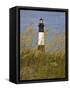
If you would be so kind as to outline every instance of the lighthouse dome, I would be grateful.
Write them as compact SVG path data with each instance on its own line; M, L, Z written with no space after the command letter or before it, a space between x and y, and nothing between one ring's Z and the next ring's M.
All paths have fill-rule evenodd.
M39 21L39 23L43 23L43 19L41 18Z

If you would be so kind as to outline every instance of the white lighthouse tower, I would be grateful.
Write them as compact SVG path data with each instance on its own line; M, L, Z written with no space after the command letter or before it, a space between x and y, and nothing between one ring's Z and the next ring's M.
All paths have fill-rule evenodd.
M38 50L45 51L45 46L44 33L44 25L42 17L39 21L39 27L38 40Z

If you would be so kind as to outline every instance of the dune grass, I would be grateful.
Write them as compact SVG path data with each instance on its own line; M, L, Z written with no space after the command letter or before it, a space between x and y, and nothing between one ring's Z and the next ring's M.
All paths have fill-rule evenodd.
M64 51L60 51L50 52L45 53L47 52L42 52L36 49L27 49L21 48L20 51L20 80L28 80L41 79L45 79L60 78L64 78L65 76L65 55Z

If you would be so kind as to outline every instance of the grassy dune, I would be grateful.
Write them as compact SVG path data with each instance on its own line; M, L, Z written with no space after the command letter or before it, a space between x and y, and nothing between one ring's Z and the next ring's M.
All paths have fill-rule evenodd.
M27 49L21 48L20 51L20 80L28 80L41 79L45 79L60 78L64 78L65 76L65 55L64 51L62 51L48 52L49 53L39 51L35 49Z

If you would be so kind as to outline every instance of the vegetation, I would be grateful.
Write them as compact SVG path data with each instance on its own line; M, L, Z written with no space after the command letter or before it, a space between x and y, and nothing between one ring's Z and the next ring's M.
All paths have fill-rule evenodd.
M26 31L20 33L20 79L22 80L43 79L61 78L64 78L65 76L65 32L60 33L56 33L56 31L51 39L51 41L49 41L47 40L48 36L49 35L47 31L43 32L45 33L45 52L42 52L37 49L38 47L37 42L38 42L37 38L38 40L38 32L36 32L32 26L31 24L28 28L27 26L27 30L24 30ZM34 39L34 43L33 41Z
M39 50L32 48L34 49L31 49L21 48L20 53L20 78L21 80L25 80L40 79L45 79L60 78L64 78L65 76L65 55L64 51L57 51L49 53L39 51Z

